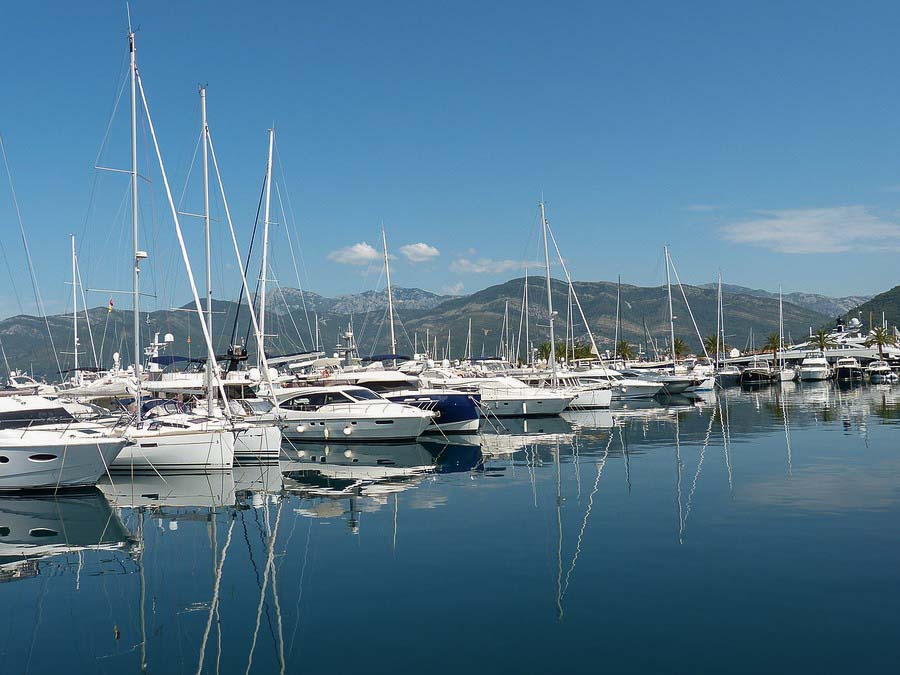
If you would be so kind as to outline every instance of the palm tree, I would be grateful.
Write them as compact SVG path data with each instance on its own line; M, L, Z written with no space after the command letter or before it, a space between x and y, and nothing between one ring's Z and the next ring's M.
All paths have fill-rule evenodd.
M817 333L810 338L809 343L823 352L826 349L837 345L836 341L830 337L826 330L820 329Z
M676 338L674 342L674 352L676 358L682 358L688 354L689 350L688 346L685 341L680 338Z
M710 355L714 359L718 357L718 353L719 341L717 335L710 335L705 337L703 342L706 353Z
M635 355L633 348L626 340L620 340L617 344L616 351L618 356L625 360L633 359Z
M884 360L884 347L890 345L897 345L896 337L884 327L875 327L870 333L865 342L866 347L877 346L879 351L879 356L880 360Z
M773 354L773 364L778 362L778 352L781 346L780 343L780 338L778 334L773 332L769 334L765 343L763 346L763 351L766 352L771 351Z

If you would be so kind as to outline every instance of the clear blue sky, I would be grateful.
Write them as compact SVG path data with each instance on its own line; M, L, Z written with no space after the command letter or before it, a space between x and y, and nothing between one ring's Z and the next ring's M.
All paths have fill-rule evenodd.
M683 281L712 281L720 267L728 283L835 294L876 293L896 284L900 239L900 39L900 6L889 2L620 3L340 2L132 2L140 65L176 197L182 192L198 131L197 83L208 82L210 121L242 243L248 239L265 163L266 129L275 121L284 172L278 177L301 234L304 282L323 294L360 291L378 284L378 263L358 264L374 256L364 243L379 250L379 223L386 222L396 285L469 291L521 274L520 261L536 258L536 203L541 196L575 278L660 283L660 246L670 243ZM126 50L124 2L39 2L5 6L0 56L3 99L0 120L44 298L50 311L68 304L68 232L78 232L87 286L129 288L127 222L115 214L126 188L123 176L103 173L92 191L93 165L119 84ZM153 196L142 194L149 260L145 279L155 308L188 298L155 168ZM25 310L34 308L5 175L0 202L4 246ZM102 163L125 167L128 155L127 120L121 108ZM234 297L238 282L227 249L217 242L216 297ZM296 285L283 230L273 233L276 274L283 285ZM202 266L197 220L185 219L198 272ZM3 284L0 314L18 311L9 284ZM200 209L196 169L183 208ZM104 305L108 297L93 293L90 303Z

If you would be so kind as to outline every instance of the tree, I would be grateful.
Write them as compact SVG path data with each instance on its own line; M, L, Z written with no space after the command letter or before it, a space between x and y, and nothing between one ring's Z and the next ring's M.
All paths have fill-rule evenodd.
M813 346L824 352L825 349L837 346L836 341L830 337L826 330L820 329L817 333L810 338L809 343Z
M865 342L866 347L877 346L879 351L879 358L884 361L884 347L890 345L896 345L897 341L893 333L884 327L875 327L870 333Z
M676 338L674 342L674 350L676 358L682 358L688 355L689 351L688 346L685 341L680 338Z
M618 356L624 360L627 360L635 358L635 353L633 347L625 340L620 340L617 344L616 350Z
M778 352L781 347L779 334L774 332L769 334L765 343L763 346L763 351L766 352L771 351L773 354L773 363L778 363Z

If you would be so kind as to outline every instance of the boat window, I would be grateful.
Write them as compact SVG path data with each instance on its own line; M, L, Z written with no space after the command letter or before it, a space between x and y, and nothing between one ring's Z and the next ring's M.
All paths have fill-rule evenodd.
M4 456L0 456L0 464L4 464L9 462L10 461L8 457Z
M290 410L294 410L303 411L316 409L325 403L326 394L322 391L317 393L301 394L281 404L281 407Z
M382 397L374 392L364 388L353 388L344 392L352 398L359 401L364 400L381 400Z
M348 395L343 392L329 392L325 394L324 405L332 404L345 403L353 401L354 399Z
M47 408L32 410L15 410L0 412L0 428L18 428L25 427L36 424L68 424L75 421L75 418L61 406L57 406Z
M9 536L9 535L11 531L9 527L3 526L1 527L0 528L0 536L4 537Z
M29 461L40 462L47 462L52 461L57 459L57 455L39 453L34 455L29 456Z
M29 536L38 538L42 537L51 537L58 536L60 532L47 528L34 528L29 531Z

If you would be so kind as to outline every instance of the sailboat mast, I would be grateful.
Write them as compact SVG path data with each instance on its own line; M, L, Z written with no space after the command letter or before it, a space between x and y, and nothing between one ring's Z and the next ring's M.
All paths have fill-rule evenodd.
M614 362L617 360L617 354L619 339L620 315L620 300L621 280L621 276L618 274L617 283L616 310L615 325L614 352L613 358Z
M471 361L472 357L472 321L470 317L468 320L468 327L466 347L464 358Z
M779 343L778 364L780 369L783 369L783 352L784 348L783 337L783 312L782 289L780 285L779 290Z
M721 319L721 305L722 301L721 290L721 271L719 274L717 292L717 316L716 339L715 351L716 353L716 368L720 368L720 358L721 354L720 347Z
M76 382L80 382L80 377L78 367L78 324L77 315L78 311L77 298L77 276L76 243L74 233L71 237L72 265L73 310L73 331L74 377Z
M314 349L319 352L320 346L319 325L318 316L317 312L314 313L315 327L315 345Z
M525 365L531 365L531 354L529 328L528 303L528 282L527 263L525 269L525 279L523 295L523 308L525 328L525 347L526 351L525 358Z
M391 354L397 354L396 345L393 304L392 290L389 261L386 239L385 229L382 222L382 230L383 250L385 266L388 301L388 306L391 346Z
M140 307L139 266L140 260L146 257L139 249L138 196L137 141L136 49L135 44L135 35L129 26L130 80L131 112L131 182L133 257L133 339L134 361L134 375L136 383L135 402L135 420L138 425L141 419L141 381L140 364L141 360L140 337Z
M208 130L205 87L201 86L199 90L201 107L202 147L202 160L204 207L203 215L204 220L206 266L206 315L207 327L211 337L213 333L212 300L212 278L211 263L209 189L208 150ZM213 416L215 394L213 382L213 374L210 360L207 360L206 375L207 401L207 412L209 416Z
M548 309L550 345L549 352L549 364L551 368L551 382L554 387L557 383L557 376L555 352L554 316L552 302L551 274L550 270L547 228L547 223L545 215L545 206L543 200L539 204L544 246Z
M675 341L674 334L674 319L672 299L670 273L670 269L668 247L664 247L666 270L667 291L668 299L668 303L670 322L670 347L673 369L674 370L676 363Z
M266 300L267 280L268 252L268 245L270 214L270 205L272 174L274 138L275 133L274 128L269 129L268 159L267 164L264 219L263 242L260 284L260 339L261 347L264 351L265 339ZM262 363L261 354L257 362Z

